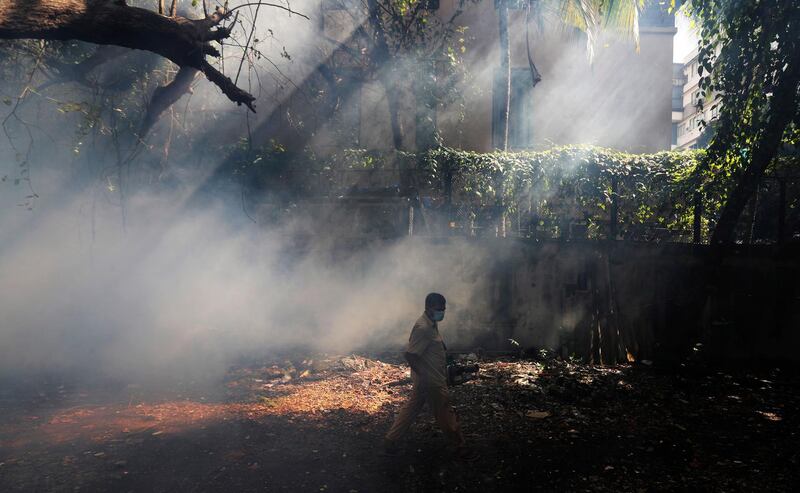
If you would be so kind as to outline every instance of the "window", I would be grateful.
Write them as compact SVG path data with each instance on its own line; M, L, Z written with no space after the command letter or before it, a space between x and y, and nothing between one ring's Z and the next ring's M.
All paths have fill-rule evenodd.
M532 76L529 67L523 68L512 68L511 73L511 92L508 128L508 143L509 149L529 148L532 144L533 133L531 121L532 101ZM505 104L505 98L502 73L498 70L495 74L493 89L493 116L492 120L493 144L495 148L502 148L501 124L500 124Z
M682 87L678 85L673 85L672 90L672 111L683 111L682 94Z
M672 127L672 137L671 144L673 145L677 145L678 129L678 124L673 122Z
M696 116L691 119L689 125L690 130L696 130L694 129L700 130L704 124L704 119L700 116Z
M674 62L673 67L672 82L673 86L677 86L681 87L685 84L686 80L686 75L684 71L684 66L681 64L675 64Z
M717 118L719 115L719 106L720 105L716 104L712 106L711 111L712 118Z

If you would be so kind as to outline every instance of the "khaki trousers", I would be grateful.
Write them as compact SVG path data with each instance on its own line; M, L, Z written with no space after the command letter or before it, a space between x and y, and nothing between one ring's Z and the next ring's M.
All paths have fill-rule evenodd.
M463 447L465 442L456 413L451 404L447 387L437 386L423 387L415 384L408 400L402 407L386 436L387 441L394 442L406 435L411 425L424 406L427 402L432 413L435 417L438 424L448 440L457 447Z

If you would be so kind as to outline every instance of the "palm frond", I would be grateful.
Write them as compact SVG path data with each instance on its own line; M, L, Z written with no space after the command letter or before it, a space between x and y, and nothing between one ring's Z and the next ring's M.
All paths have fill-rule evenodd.
M604 29L617 32L627 36L633 39L637 52L639 51L639 13L644 7L644 0L605 0L601 8L601 15Z
M602 27L600 13L598 8L601 1L595 0L561 0L561 17L563 22L567 25L573 26L585 32L587 39L586 49L589 60L592 61L594 57L595 47L597 44L597 37Z
M571 26L579 29L587 35L587 53L591 63L602 30L614 31L632 38L638 52L639 48L639 12L644 6L645 0L542 0L548 3L557 12L562 22L567 26Z

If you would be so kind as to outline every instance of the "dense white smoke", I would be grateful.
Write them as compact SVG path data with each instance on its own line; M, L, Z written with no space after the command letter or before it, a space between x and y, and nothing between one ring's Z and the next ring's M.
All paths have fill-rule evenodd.
M10 184L20 177L20 153L26 153L26 130L12 119L9 133L19 149L12 149L4 136L0 145L0 176L6 176L0 196L0 372L50 370L86 370L109 375L163 376L167 374L216 375L237 358L298 347L332 352L401 346L429 291L441 291L449 300L448 317L442 327L446 340L457 343L479 325L474 317L489 317L491 265L498 255L468 242L446 249L414 238L352 249L319 241L296 248L294 224L271 229L248 221L237 201L196 200L196 192L224 157L204 155L203 148L220 143L233 143L271 115L333 49L335 42L321 38L318 25L326 14L317 0L292 3L292 8L309 15L311 20L264 8L259 14L254 71L246 62L237 83L258 96L259 115L245 118L212 84L199 79L193 96L186 96L153 130L141 159L122 164L106 133L81 134L82 114L56 113L52 100L79 101L97 96L71 83L47 89L44 97L31 97L19 109L20 117L33 122L31 151L24 163L36 190ZM605 64L602 53L591 68L580 44L561 40L556 51L537 41L533 52L546 78L534 91L534 133L536 142L600 142L623 135L625 142L636 142L641 111L647 111L628 90L637 85ZM180 184L172 190L130 186L131 179L108 178L104 170L146 167L172 133L208 135L197 149L179 149L191 139L176 142L163 164ZM499 54L493 36L482 47L467 42L466 60L478 92L490 90ZM473 125L490 140L491 96L470 101L476 88L465 85L466 109L464 135L469 136ZM388 143L385 101L367 96L360 103L361 118L379 117L385 128L370 130ZM622 98L635 106L636 112L620 106L613 121L586 111L586 100L608 109ZM241 51L230 44L225 50L225 73L234 78ZM458 125L461 110L441 108L439 123ZM670 74L646 74L632 69L636 77L664 77L664 100L668 106ZM516 20L513 45L524 46L524 27ZM255 16L255 7L240 10L245 27ZM122 219L118 187L126 186ZM332 130L323 124L316 135L320 141ZM2 87L3 94L20 94L20 87ZM515 53L514 67L528 66ZM336 223L329 225L328 238L336 236ZM472 145L451 137L449 145ZM92 158L83 158L97 141ZM489 1L477 14L492 8Z
M34 211L6 209L0 220L2 231L13 232L13 237L3 235L0 256L0 371L35 370L95 370L103 375L155 375L166 370L197 376L218 372L237 358L299 347L338 353L368 347L395 348L404 342L428 292L438 290L450 297L450 340L457 339L459 312L464 310L483 280L472 275L471 252L463 247L448 257L424 242L409 240L357 249L314 246L297 249L289 226L274 231L248 222L241 210L230 210L221 205L187 209L179 193L160 195L141 193L128 199L126 226L123 230L118 208L106 206L91 211L90 194L77 194L71 199L43 200ZM23 224L12 224L24 216Z

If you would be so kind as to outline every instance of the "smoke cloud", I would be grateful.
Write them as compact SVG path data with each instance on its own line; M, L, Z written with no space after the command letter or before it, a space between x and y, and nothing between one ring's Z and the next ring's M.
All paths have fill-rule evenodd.
M338 224L330 224L319 240L297 247L295 234L304 221L265 228L248 220L235 192L224 198L197 195L223 157L206 155L205 150L221 142L233 142L270 118L316 69L337 43L320 38L317 22L343 13L325 13L317 0L291 6L313 17L310 21L281 12L258 15L255 70L242 69L240 84L258 96L259 114L254 117L232 107L213 85L199 81L193 96L187 96L153 129L142 159L123 164L105 129L81 127L85 114L58 114L51 99L35 97L18 111L24 120L37 122L25 162L36 191L4 183L0 203L0 371L84 371L129 378L217 375L238 358L300 347L319 351L342 352L368 348L400 348L429 291L440 291L450 300L443 333L450 344L469 339L478 319L490 314L487 252L467 241L446 249L416 238L354 246L335 241ZM635 89L655 76L637 67L626 80L601 52L592 68L580 44L558 38L562 50L550 50L545 43L534 44L534 56L546 79L534 90L533 134L536 144L618 141L623 147L652 131L639 123L649 107L642 104ZM493 36L483 40L469 31L465 59L471 78L464 83L466 122L460 123L462 107L442 108L437 117L442 126L452 125L457 136L444 131L446 144L468 146L479 143L470 132L480 132L484 140L491 138L491 89L499 54ZM1 174L14 180L28 140L21 124L9 128L18 149L0 146ZM86 89L67 84L50 89L60 101L90 100L94 104L106 104ZM136 171L154 164L169 169L171 184L136 183ZM366 95L358 105L364 129L386 101ZM523 47L524 24L513 19L514 67L528 67L518 48ZM159 146L172 138L173 133L205 135L200 144L175 137L171 152L157 157ZM241 52L230 46L225 49L226 72L233 77ZM463 16L465 25L493 8L490 1ZM668 123L670 73L664 77L665 118ZM384 131L370 130L388 145L388 122L381 116ZM341 37L351 35L360 19L349 19ZM324 124L315 135L323 144L332 129ZM38 196L31 211L21 206L33 192ZM255 9L241 9L242 19L253 20ZM19 88L8 85L2 94L20 94ZM632 48L611 44L607 52ZM361 98L358 92L345 99Z
M322 241L300 249L294 244L291 224L269 230L249 222L241 211L220 202L200 208L185 208L181 195L142 193L129 197L124 229L117 207L98 207L88 213L86 194L74 200L43 200L34 211L20 211L0 215L1 231L14 231L14 238L4 235L0 263L0 372L24 370L94 371L113 376L157 376L167 371L182 376L216 375L237 358L296 348L330 352L343 352L372 347L386 349L399 348L422 309L424 295L438 289L451 299L448 316L450 340L456 340L457 322L481 283L471 272L470 251L463 247L446 258L425 242L410 239L354 249L334 246ZM25 214L24 227L14 223Z

